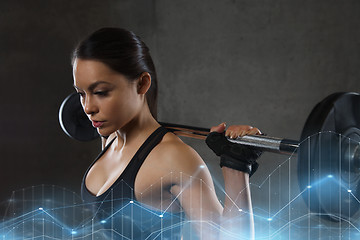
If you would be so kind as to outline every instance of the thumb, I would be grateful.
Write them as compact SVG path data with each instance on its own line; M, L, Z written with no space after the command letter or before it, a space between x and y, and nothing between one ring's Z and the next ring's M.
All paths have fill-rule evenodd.
M217 126L213 126L210 130L210 132L215 132L213 131L221 133L225 131L226 125L225 121L224 123L222 123Z

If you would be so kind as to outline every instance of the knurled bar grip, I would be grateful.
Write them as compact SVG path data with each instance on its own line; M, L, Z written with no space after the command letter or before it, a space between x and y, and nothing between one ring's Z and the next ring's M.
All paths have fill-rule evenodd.
M263 135L245 135L247 136L240 137L236 139L232 139L228 138L228 141L239 144L255 147L265 151L284 154L293 154L299 146L299 141L292 140L272 137L267 136ZM194 138L199 139L205 139L208 134L210 133L210 129L185 125L176 124L170 123L159 122L160 124L176 134L176 135Z

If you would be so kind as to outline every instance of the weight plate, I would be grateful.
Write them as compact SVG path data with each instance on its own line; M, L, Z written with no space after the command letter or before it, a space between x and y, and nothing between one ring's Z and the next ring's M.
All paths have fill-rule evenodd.
M360 108L360 95L357 93L336 93L329 96L315 106L308 118L302 131L298 156L298 178L299 186L301 191L306 190L302 195L307 205L311 211L332 220L349 219L359 210L360 205L356 198L359 198L360 189L358 189L359 182L358 161L357 148L360 138Z
M59 112L59 120L61 127L66 134L72 138L81 141L90 141L95 139L99 137L97 130L93 127L90 121L83 110L79 97L78 93L71 93L62 103Z

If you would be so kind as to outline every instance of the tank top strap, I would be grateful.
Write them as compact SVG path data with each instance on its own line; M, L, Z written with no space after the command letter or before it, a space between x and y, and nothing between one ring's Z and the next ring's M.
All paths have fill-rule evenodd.
M161 126L153 132L146 140L138 150L132 159L135 160L130 162L134 165L131 166L132 173L137 173L143 163L147 157L154 147L158 145L161 141L163 137L168 131L165 127Z

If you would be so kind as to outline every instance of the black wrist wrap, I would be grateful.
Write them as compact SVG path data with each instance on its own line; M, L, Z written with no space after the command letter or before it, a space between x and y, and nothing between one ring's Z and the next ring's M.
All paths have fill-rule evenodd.
M238 170L247 173L251 176L257 169L259 165L256 160L262 153L261 151L256 149L249 146L239 145L241 144L232 143L226 139L224 133L212 132L206 137L206 142L210 149L212 149L217 156L220 156L221 160L220 161L220 166L223 167L223 166Z

